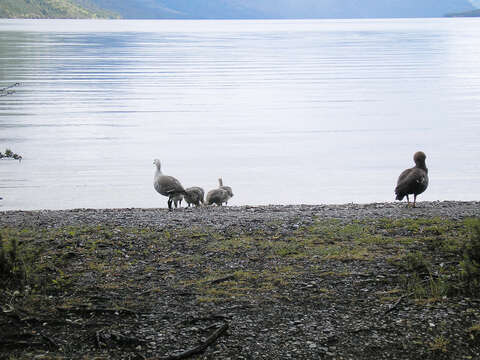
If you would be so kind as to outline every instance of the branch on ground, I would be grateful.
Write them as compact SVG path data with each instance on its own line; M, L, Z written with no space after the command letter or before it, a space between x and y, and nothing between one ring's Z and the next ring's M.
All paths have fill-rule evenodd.
M13 84L12 84L3 88L0 88L0 97L11 95L15 93L15 91L13 90L9 90L20 85L20 83L15 83Z
M224 322L224 324L212 333L204 342L197 346L191 349L181 353L179 353L169 356L150 359L153 360L177 360L184 359L189 357L203 352L221 336L228 328L228 324Z

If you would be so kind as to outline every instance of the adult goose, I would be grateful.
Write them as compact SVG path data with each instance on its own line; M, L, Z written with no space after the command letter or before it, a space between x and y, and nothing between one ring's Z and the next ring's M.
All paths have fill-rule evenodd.
M156 171L154 175L154 182L153 182L155 190L162 195L168 197L168 206L169 210L172 210L172 202L179 197L177 195L186 195L185 190L179 181L175 178L171 176L165 175L162 173L160 160L156 159L152 162L156 165Z
M421 151L417 151L414 155L415 166L409 169L404 170L400 175L398 179L396 188L395 189L396 199L401 201L406 195L407 199L407 206L410 206L409 193L414 195L413 207L416 207L416 197L427 189L429 181L428 174L428 170L425 163L426 155Z

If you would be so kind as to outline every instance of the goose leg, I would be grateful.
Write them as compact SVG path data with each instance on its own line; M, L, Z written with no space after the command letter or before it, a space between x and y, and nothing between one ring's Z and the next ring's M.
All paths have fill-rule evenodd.
M409 196L408 194L406 195L407 201L407 207L411 206L410 205Z
M415 209L416 205L416 196L418 195L414 194L414 199L413 206Z
M170 197L168 200L168 209L171 210L172 210L172 201L173 201Z

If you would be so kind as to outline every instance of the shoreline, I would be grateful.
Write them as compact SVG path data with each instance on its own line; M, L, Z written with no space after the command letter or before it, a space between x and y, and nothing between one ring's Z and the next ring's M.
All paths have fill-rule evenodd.
M222 229L254 224L263 225L273 221L297 222L300 224L309 223L316 218L348 220L358 220L372 218L414 218L423 217L427 218L442 217L450 219L459 219L480 216L480 201L436 201L432 202L418 202L416 208L407 208L405 202L392 202L361 204L351 203L347 204L291 205L228 206L218 207L182 208L171 211L165 208L133 208L93 209L83 208L67 210L16 210L0 211L0 226L18 226L22 225L46 227L69 226L86 224L95 225L106 225L136 227L158 227L173 228L185 226L207 226L217 229Z

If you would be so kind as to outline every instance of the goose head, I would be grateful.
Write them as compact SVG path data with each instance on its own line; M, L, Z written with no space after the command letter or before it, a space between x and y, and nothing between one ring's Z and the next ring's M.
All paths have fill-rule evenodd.
M424 164L426 159L426 156L424 152L420 151L419 151L414 154L414 160L415 164L419 165L420 164Z

